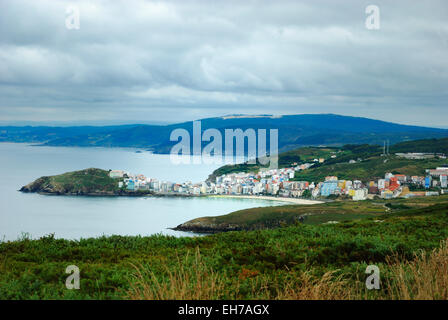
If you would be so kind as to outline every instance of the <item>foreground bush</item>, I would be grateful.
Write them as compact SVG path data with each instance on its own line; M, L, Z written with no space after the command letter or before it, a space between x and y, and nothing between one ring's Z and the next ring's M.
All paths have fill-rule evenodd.
M0 299L247 299L446 299L447 278L446 245L440 246L441 241L448 239L448 205L439 205L405 210L380 217L329 225L296 225L277 229L245 232L230 232L203 237L179 238L158 235L147 237L111 236L76 241L57 239L50 235L33 241L27 237L11 242L0 242ZM381 290L365 290L366 265L376 264L381 270ZM80 290L68 290L65 286L67 275L65 271L68 265L77 265L81 273Z
M233 279L226 274L219 274L205 263L197 249L193 260L186 257L184 261L179 260L175 269L166 268L164 273L158 276L146 266L135 266L136 271L130 283L128 298L133 299L160 300L188 300L245 298L240 295L241 284L249 278L252 297L256 299L305 300L352 300L369 299L406 300L415 299L448 300L448 241L443 242L439 248L429 252L422 251L409 261L402 261L396 256L387 258L387 263L381 266L388 277L382 283L382 290L368 292L360 281L343 280L345 275L334 276L337 271L328 271L320 278L311 275L307 272L298 273L290 272L286 281L275 278L271 279L249 270L243 269L238 278Z

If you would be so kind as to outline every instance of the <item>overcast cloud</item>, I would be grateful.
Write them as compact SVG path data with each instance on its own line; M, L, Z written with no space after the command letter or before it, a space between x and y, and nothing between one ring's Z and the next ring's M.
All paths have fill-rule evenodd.
M0 121L26 120L41 121L179 121L237 113L261 114L333 113L368 117L403 123L436 126L448 126L448 2L444 1L271 1L145 1L141 0L111 1L0 0ZM380 30L367 30L365 9L370 3L380 7ZM70 30L65 27L66 10L72 4L80 9L80 30Z

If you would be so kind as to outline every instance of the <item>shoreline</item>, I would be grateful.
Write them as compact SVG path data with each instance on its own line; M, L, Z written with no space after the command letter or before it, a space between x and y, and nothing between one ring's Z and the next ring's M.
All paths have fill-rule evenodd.
M173 228L168 228L177 231L191 232L197 234L209 234L232 231L237 231L250 230L249 227L236 222L231 223L227 222L216 222L216 217L199 217L183 223ZM207 197L212 198L245 199L253 200L274 201L287 203L291 205L312 205L326 203L323 201L294 198L286 198L270 196L240 195L210 195ZM227 216L233 213L231 212L222 216ZM253 209L258 207L248 208Z
M33 193L46 196L62 196L85 197L155 197L178 198L227 198L240 199L255 200L272 201L283 202L298 205L308 205L319 204L324 203L324 201L303 199L297 198L287 198L268 196L240 195L216 195L212 194L208 195L207 194L201 195L184 194L166 193L139 193L135 192L117 193L61 193L53 192L31 191L27 191L19 189L18 192L27 193Z
M269 196L265 196L243 195L208 195L208 197L226 198L230 198L258 200L274 201L285 202L297 205L308 205L319 204L324 203L324 201L312 200L296 198L287 198Z

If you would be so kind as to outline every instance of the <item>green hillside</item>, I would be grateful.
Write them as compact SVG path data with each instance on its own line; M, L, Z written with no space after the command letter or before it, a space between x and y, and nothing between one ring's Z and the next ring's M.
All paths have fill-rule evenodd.
M443 153L448 155L448 138L444 138L440 139L427 139L421 140L409 141L398 143L392 146L391 147L391 152L396 153L403 152L401 153L408 152L431 153Z
M355 163L347 163L349 162L330 164L332 163L324 164L318 167L296 172L294 180L314 181L315 182L324 181L326 176L336 176L340 179L349 180L356 180L367 181L379 179L384 177L385 173L390 172L395 174L416 175L425 175L425 169L428 169L443 165L448 165L448 161L444 159L411 160L400 158L393 156L384 157L376 156L359 161Z
M281 153L279 155L279 168L288 167L295 163L301 164L307 162L312 162L316 158L325 158L325 163L314 163L313 167L308 170L297 172L294 180L321 181L327 176L334 175L342 179L347 179L352 180L356 179L365 180L377 179L384 176L386 172L398 173L409 175L425 175L425 169L432 168L442 165L448 165L448 161L443 159L415 160L410 160L396 157L393 153L404 152L417 152L440 153L448 154L448 139L428 139L422 140L410 141L399 143L390 147L390 155L386 157L381 156L383 149L381 146L364 144L360 145L345 145L339 148L327 147L306 147ZM244 162L243 164L223 166L214 171L210 178L234 172L256 172L260 169L260 165L250 165ZM357 162L349 164L350 160L354 160Z
M420 140L404 142L391 146L390 151L393 155L385 156L381 156L382 150L381 146L358 145L347 145L341 148L345 153L340 156L329 160L322 164L318 164L307 170L296 172L295 180L316 181L314 182L323 181L326 176L336 176L341 179L351 180L358 179L364 181L373 180L384 177L385 172L391 172L395 174L416 175L425 175L425 170L439 166L448 165L448 160L438 158L422 160L413 160L396 157L394 153L403 152L401 153L414 152L441 153L448 154L448 139L428 139L426 140ZM349 163L350 160L356 160L356 163Z
M21 191L26 192L36 192L60 194L76 194L113 193L119 191L118 184L119 179L113 179L109 177L109 171L93 168L83 170L65 173L60 175L42 177L22 188Z
M349 151L344 151L339 148L321 147L305 147L280 153L278 159L279 167L288 167L294 164L302 164L307 162L311 162L315 159L323 158L327 160L333 155L344 156L352 153ZM216 177L225 174L240 172L258 172L262 168L268 166L261 166L258 160L256 164L251 164L245 163L233 165L227 165L219 168L212 173L211 177Z
M448 204L448 195L431 198L428 197L424 198L381 200L369 200L360 202L344 201L338 201L312 205L293 205L253 208L236 211L229 214L212 217L203 217L191 220L179 226L178 230L184 230L200 232L218 232L234 230L254 230L276 228L287 225L292 225L298 223L300 217L303 217L303 223L313 225L331 222L336 222L349 221L373 217L379 217L390 213L396 209L418 209L437 204Z

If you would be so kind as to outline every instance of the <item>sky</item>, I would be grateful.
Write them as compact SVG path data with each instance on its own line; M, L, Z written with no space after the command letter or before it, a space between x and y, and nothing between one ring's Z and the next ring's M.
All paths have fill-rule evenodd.
M170 1L116 0L105 1L0 0L0 123L16 122L145 123L175 122L233 114L277 114L331 113L372 118L400 123L440 127L448 127L448 2L444 0L414 1L317 0L313 1L196 0ZM365 11L368 5L376 5L379 11Z

